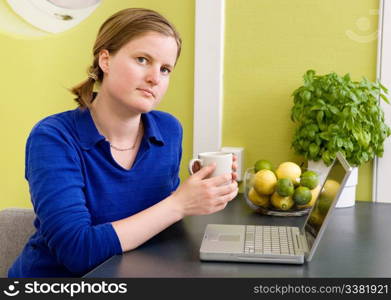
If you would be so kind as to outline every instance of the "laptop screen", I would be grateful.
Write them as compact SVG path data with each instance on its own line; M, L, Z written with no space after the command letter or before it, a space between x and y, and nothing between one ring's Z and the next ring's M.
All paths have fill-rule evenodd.
M320 192L315 204L309 215L305 224L304 229L307 241L308 247L310 251L310 255L311 257L314 251L314 244L319 242L319 239L325 229L328 216L339 197L348 177L350 174L351 168L342 156L338 154L332 165L326 178L323 187Z

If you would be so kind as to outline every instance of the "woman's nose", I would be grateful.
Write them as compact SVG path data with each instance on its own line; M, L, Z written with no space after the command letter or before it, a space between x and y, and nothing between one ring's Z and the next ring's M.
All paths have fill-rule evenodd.
M147 82L152 84L154 85L158 85L160 81L160 68L150 68L147 73L146 78Z

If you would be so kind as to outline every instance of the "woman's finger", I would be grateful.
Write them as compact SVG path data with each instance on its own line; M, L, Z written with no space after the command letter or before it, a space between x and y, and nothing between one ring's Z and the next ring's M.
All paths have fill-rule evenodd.
M228 185L226 185L220 186L216 188L216 193L218 197L223 196L229 194L233 192L237 189L237 185L236 181L235 181Z
M234 200L238 193L238 188L236 188L232 193L225 195L220 198L223 202L224 201L228 202Z
M205 181L209 181L207 182L212 185L217 187L222 185L231 181L231 175L229 174L223 174L225 175L221 175L206 179Z

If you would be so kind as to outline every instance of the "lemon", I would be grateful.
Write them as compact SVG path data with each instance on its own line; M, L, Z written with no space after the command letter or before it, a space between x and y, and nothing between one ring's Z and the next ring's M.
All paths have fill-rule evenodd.
M311 212L309 219L310 224L316 227L317 229L322 224L324 217L319 212L319 211L314 208L314 210L315 211Z
M319 183L319 178L317 173L313 171L309 170L311 171L307 171L302 174L300 180L300 185L307 187L310 189L314 189Z
M288 210L293 207L294 203L292 196L288 196L284 197L280 196L276 191L271 197L271 202L274 207L278 209L284 210Z
M292 195L294 192L294 186L292 180L288 178L282 178L277 180L276 191L280 196L284 196L283 197Z
M307 204L311 201L312 197L312 196L311 192L309 188L302 186L298 186L300 187L296 188L292 197L294 201L297 205L303 205Z
M259 206L265 207L265 208L269 206L269 201L270 203L269 196L267 195L261 195L256 192L254 188L251 188L248 194L248 198L249 198L251 202Z
M325 182L323 189L321 193L322 197L326 198L330 201L334 200L334 199L337 194L340 187L340 185L337 181L329 179Z
M309 203L308 203L304 205L298 205L298 208L304 208L313 206L315 204L316 200L318 197L321 187L319 184L316 188L311 190L312 197Z
M298 184L301 174L301 169L296 163L290 162L283 162L278 166L276 170L276 174L278 179L283 178L287 178L291 179L294 184Z
M273 168L272 163L270 161L264 160L258 160L254 165L254 169L255 173L263 169L272 170Z
M263 169L256 173L254 177L254 187L256 191L260 194L265 195L269 195L273 193L275 189L275 186L277 182L277 178L273 172L269 170Z

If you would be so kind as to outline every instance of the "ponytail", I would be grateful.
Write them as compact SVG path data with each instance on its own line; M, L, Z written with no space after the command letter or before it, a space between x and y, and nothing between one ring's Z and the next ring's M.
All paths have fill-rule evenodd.
M78 103L79 107L84 108L89 108L93 100L94 96L94 86L95 82L101 82L102 78L99 77L102 77L99 66L98 68L90 67L88 73L88 78L82 82L75 86L70 89L70 90L76 97L74 100ZM96 75L97 72L100 75Z

